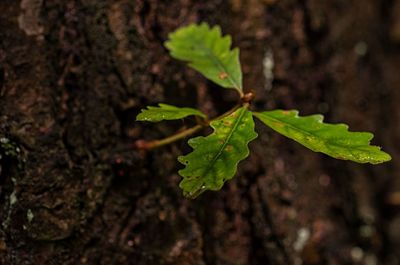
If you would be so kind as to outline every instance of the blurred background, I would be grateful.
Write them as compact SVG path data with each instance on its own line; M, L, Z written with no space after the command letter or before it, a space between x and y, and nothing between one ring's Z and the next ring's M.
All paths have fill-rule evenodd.
M209 0L205 1L183 0L0 0L0 264L189 264L239 265L244 264L343 265L347 264L400 265L400 88L400 0ZM256 91L257 97L252 106L253 110L298 109L302 115L322 113L328 123L346 122L353 131L372 131L375 135L374 142L394 157L391 162L375 166L335 160L322 154L314 153L257 123L259 138L251 143L251 156L239 164L238 175L218 192L207 192L195 200L184 199L178 186L179 181L177 155L191 151L184 140L150 152L139 152L131 147L136 140L163 138L190 122L168 122L157 124L134 123L135 117L143 107L161 102L199 108L213 117L237 103L234 92L220 89L181 63L170 58L163 44L170 32L183 25L202 21L220 25L224 33L232 35L234 46L240 48L245 89Z

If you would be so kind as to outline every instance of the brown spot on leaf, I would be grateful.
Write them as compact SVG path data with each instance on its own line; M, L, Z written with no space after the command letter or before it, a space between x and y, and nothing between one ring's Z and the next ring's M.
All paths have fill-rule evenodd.
M225 72L220 72L218 75L218 76L221 80L225 80L228 76L229 75Z
M229 152L233 150L233 146L231 145L227 145L225 149L228 153Z
M223 124L227 126L231 126L232 124L232 122L230 121L225 121L227 120L223 121Z

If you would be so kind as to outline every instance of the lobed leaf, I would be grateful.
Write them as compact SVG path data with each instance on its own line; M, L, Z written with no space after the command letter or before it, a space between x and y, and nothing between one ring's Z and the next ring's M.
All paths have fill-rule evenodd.
M186 167L178 172L183 178L180 184L185 196L193 198L197 196L206 190L220 190L225 181L231 179L237 171L237 164L249 155L248 143L257 137L257 133L254 130L254 123L251 112L244 106L226 117L211 122L211 126L215 131L206 137L202 136L190 139L188 143L194 150L187 155L178 157L178 161L186 166Z
M172 57L181 60L188 62L189 66L193 68L215 83L225 88L235 89L242 93L242 74L239 59L239 49L236 48L231 51L231 37L228 35L222 36L220 26L211 27L206 23L202 23L198 25L194 24L180 28L174 32L169 34L169 40L164 44L169 50Z
M172 120L181 119L193 115L198 116L204 118L207 116L200 111L196 109L190 108L182 108L166 104L160 103L158 107L148 106L147 109L142 109L140 113L136 116L136 121L141 121L158 122L164 120Z
M367 163L376 164L391 160L390 155L380 150L380 147L370 145L373 134L365 132L352 132L348 131L348 126L344 124L331 124L323 123L323 115L315 115L300 117L298 115L298 111L294 110L287 111L279 110L258 112L253 114L268 126L279 133L287 137L292 139L310 149L316 152L321 152L338 159L349 160L360 163Z

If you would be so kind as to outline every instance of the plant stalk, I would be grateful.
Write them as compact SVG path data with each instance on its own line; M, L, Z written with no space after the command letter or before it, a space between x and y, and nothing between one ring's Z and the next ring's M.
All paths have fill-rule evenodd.
M150 150L153 149L172 143L178 140L186 137L195 133L206 126L202 125L197 125L195 126L187 129L168 137L163 139L150 141L148 142L141 140L140 140L135 143L135 147L142 149Z
M199 124L195 126L182 131L166 138L152 141L139 140L135 142L134 147L141 149L149 150L157 148L174 142L183 138L185 138L195 133L201 129L209 126L209 123L215 120L220 119L227 116L231 114L235 111L240 107L243 105L239 104L238 104L233 107L233 108L221 115L213 119L206 123Z

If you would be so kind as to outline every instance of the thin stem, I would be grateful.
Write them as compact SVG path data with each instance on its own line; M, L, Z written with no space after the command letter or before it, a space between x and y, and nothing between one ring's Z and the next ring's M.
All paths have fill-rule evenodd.
M243 105L239 104L236 104L233 108L224 113L219 116L218 116L210 121L211 122L215 120L217 120L225 117L228 116L234 112Z
M148 150L163 146L174 142L178 140L186 137L190 135L195 133L204 127L204 125L196 125L196 126L189 128L178 133L163 139L146 142L143 141L137 142L136 147L140 148L141 149L146 149Z
M196 126L189 128L178 133L163 139L157 140L155 140L147 142L143 140L139 140L135 143L135 147L140 149L144 149L148 150L157 148L174 142L183 138L185 138L195 133L201 129L209 126L209 122L210 123L215 120L223 118L231 114L236 111L236 110L242 106L241 104L236 104L233 108L221 115L205 123L196 125ZM249 103L244 103L243 106L247 107Z

